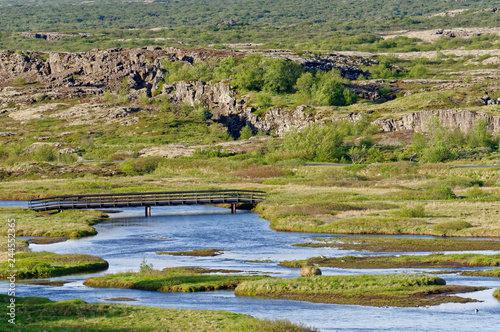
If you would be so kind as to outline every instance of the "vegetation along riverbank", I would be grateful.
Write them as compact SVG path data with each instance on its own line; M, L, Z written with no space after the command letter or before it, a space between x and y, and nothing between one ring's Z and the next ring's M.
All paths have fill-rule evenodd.
M99 271L107 269L109 265L108 262L96 256L81 254L58 254L43 251L45 252L20 252L16 253L15 258L16 277L20 279L39 278L45 278L70 274L78 273ZM5 279L10 276L12 269L7 261L0 262L0 279Z
M356 269L371 269L414 268L449 268L479 266L500 266L500 255L466 254L432 254L420 256L411 255L393 256L349 256L326 258L328 257L313 257L306 260L286 261L281 262L280 265L290 267L301 267L307 265L315 265L327 267L347 268Z
M197 256L202 257L217 256L223 254L223 252L228 250L218 249L194 249L196 250L186 251L179 251L175 252L161 251L156 253L159 254L164 255L185 256Z
M466 303L475 300L454 296L444 296L448 294L470 292L485 289L480 287L458 286L447 286L443 279L435 277L420 275L357 275L355 276L319 276L288 279L282 279L276 278L245 282L239 285L235 291L235 295L242 296L249 296L328 303L365 305L372 306L394 306L401 307L435 305L451 302Z
M234 289L239 284L243 281L250 280L256 280L269 277L265 276L252 276L217 274L207 274L215 271L193 268L166 268L160 271L151 268L143 264L140 272L130 272L106 275L101 277L92 277L87 279L83 284L92 287L127 288L166 292L193 292Z
M4 207L0 207L0 216L3 220L12 219L16 220L16 236L59 237L77 238L98 234L92 226L106 219L107 215L102 212L96 211L66 210L59 212L54 211L40 212L35 212L26 208ZM7 235L7 223L0 224L0 234Z
M294 246L301 247L309 247L322 248L327 247L345 250L352 250L376 252L433 252L456 251L496 250L500 250L500 241L496 240L477 240L461 239L439 238L419 238L397 237L384 237L374 236L372 237L343 237L321 238L311 238L317 242L301 243L294 244Z
M220 311L168 309L150 307L106 304L91 304L78 299L72 300L55 302L45 298L35 297L16 297L16 331L99 331L114 331L118 330L127 331L176 331L181 332L195 330L228 332L233 331L251 332L270 331L285 331L298 332L317 331L307 327L284 320L262 320L246 315ZM5 316L11 299L6 295L0 295L1 311ZM0 322L0 329L4 331L12 330L12 325L3 318Z

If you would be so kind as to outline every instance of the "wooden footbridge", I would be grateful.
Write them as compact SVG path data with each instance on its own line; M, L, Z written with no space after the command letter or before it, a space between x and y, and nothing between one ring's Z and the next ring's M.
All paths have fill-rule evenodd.
M231 204L232 213L235 213L237 204L250 204L254 205L266 201L266 193L261 191L235 190L212 190L210 191L157 192L113 194L87 195L76 195L56 196L31 200L28 205L30 209L37 211L76 209L94 209L111 208L134 207L145 207L145 216L151 216L151 206L188 205L202 205Z

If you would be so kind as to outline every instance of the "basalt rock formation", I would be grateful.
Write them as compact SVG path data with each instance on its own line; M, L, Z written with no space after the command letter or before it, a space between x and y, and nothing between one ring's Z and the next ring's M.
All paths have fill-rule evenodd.
M479 119L483 119L487 121L489 131L495 134L500 134L500 117L489 115L487 114L464 110L451 110L427 110L404 115L401 119L379 119L373 122L384 132L403 131L409 130L423 133L427 132L427 125L428 121L431 117L435 117L439 118L442 125L448 127L458 128L464 132L468 132L473 129L474 125Z
M160 82L163 78L164 71L161 67L161 60L169 55L164 51L158 48L153 48L125 50L120 49L104 50L94 50L83 53L73 53L53 52L49 53L33 52L20 53L9 51L0 51L0 83L14 83L15 79L21 77L27 83L49 84L51 88L64 87L87 87L117 89L127 79L130 88L137 90L146 88L150 91L158 88Z
M313 112L307 106L300 106L293 110L288 110L281 108L271 108L265 111L252 107L246 97L238 97L228 80L215 84L196 81L190 81L161 85L165 72L161 65L164 60L179 60L192 63L198 59L233 56L239 58L254 51L208 50L197 49L149 47L137 49L92 50L84 53L42 52L26 52L0 51L0 104L2 113L7 108L13 108L9 104L27 104L48 99L83 98L100 94L109 89L117 91L126 83L131 95L142 93L150 94L154 91L159 91L174 103L186 103L193 106L200 104L207 108L212 119L226 125L233 136L238 137L240 130L246 125L254 131L272 132L280 136L292 128L301 129L314 123L327 121L320 115ZM500 133L500 118L480 113L460 110L438 110L417 112L405 115L399 119L379 119L374 122L384 132L409 130L425 132L428 119L432 116L437 116L445 126L455 127L468 132L481 117L488 121L490 130L495 133ZM375 59L330 54L319 56L312 54L298 55L288 51L276 51L264 51L265 56L281 58L299 63L307 69L317 69L328 70L337 67L345 77L356 78L360 75L370 76L362 70L356 66L375 64ZM375 100L383 98L376 86L367 81L354 82L349 88L365 99ZM121 119L128 119L129 109L117 115ZM353 114L344 119L355 121L359 118L359 114Z
M214 57L221 58L232 56L238 58L245 56L244 52L225 50L197 49L166 47L148 47L137 49L120 49L100 50L96 49L83 53L45 52L28 52L0 51L0 86L13 85L16 79L22 78L24 83L48 85L52 88L63 87L89 87L116 90L127 80L129 90L136 91L145 89L148 94L158 89L165 73L161 65L164 60L178 60L192 63L198 59L205 59ZM290 52L280 53L267 52L266 56L278 57L299 63L307 69L330 70L337 67L344 77L355 79L362 75L369 76L369 73L358 68L355 64L359 65L372 62L359 57L352 58L334 55L301 57Z
M238 137L240 130L245 126L250 127L254 133L258 131L268 132L281 136L292 128L302 129L314 123L324 123L325 119L319 114L315 114L306 106L300 106L293 110L288 110L281 108L271 108L263 113L256 109L247 105L245 97L238 99L234 91L226 81L213 85L209 83L195 81L193 82L181 82L173 85L164 86L163 92L170 97L170 101L178 103L185 102L192 106L201 104L209 109L211 118L226 125L232 136ZM399 119L378 119L372 122L380 128L381 132L410 131L427 133L427 124L430 118L434 116L438 118L443 126L458 128L464 132L469 132L480 118L487 121L489 130L495 134L500 133L500 117L466 110L425 110L408 114ZM333 120L340 120L357 121L360 117L360 113L351 113L347 116Z

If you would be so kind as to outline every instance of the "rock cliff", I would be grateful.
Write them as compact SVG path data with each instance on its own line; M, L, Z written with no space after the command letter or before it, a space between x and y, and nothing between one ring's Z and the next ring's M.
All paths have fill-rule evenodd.
M177 103L184 102L192 106L203 105L209 109L211 118L226 125L229 131L234 137L238 137L239 131L246 125L254 131L272 132L280 136L294 127L300 130L314 123L325 121L320 114L313 114L307 106L300 106L293 110L287 110L280 108L271 108L262 113L254 108L248 106L245 98L236 99L236 94L227 82L223 82L213 85L209 83L196 81L192 82L181 82L174 85L164 86L163 92L169 96L172 101ZM407 114L399 119L378 119L372 122L380 128L381 132L413 131L426 133L427 129L426 125L429 119L434 116L439 118L443 126L458 128L465 132L471 130L479 119L487 120L489 130L495 134L500 134L500 117L466 110L455 110L426 110ZM347 116L333 120L342 120L357 121L361 116L357 113L352 113Z
M488 123L488 129L495 134L500 134L500 117L490 115L471 111L449 109L451 110L426 110L405 115L400 119L379 119L373 122L384 132L403 131L408 130L425 133L427 130L426 125L429 119L434 116L440 119L441 125L448 127L459 128L462 132L467 132L474 128L474 124L480 119L485 119Z

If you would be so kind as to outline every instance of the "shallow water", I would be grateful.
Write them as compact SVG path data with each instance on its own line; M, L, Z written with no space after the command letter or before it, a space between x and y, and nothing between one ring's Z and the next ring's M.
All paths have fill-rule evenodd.
M153 207L153 217L144 218L142 209L124 209L123 213L111 214L112 220L95 226L98 232L96 236L47 245L30 245L33 251L50 251L58 253L86 253L100 256L110 262L110 267L105 273L133 270L137 271L143 258L158 268L181 266L196 266L210 268L235 269L251 272L265 273L281 277L299 277L299 269L281 267L276 264L282 260L302 259L322 255L328 256L359 255L361 252L324 248L311 248L291 247L293 243L308 242L310 237L331 237L331 234L315 234L275 232L269 228L269 222L252 213L239 211L235 216L226 210L214 207L196 206L180 206L176 207ZM488 290L462 295L484 301L480 303L458 304L448 304L427 308L382 308L347 305L322 304L282 300L268 300L234 296L233 292L225 291L198 293L165 293L120 289L96 289L84 286L83 281L91 275L103 275L99 273L60 277L51 279L72 281L62 286L49 286L17 284L18 296L41 296L56 300L80 298L88 302L105 302L173 308L221 310L248 314L261 318L284 318L318 328L323 331L497 331L500 320L500 302L492 296L493 290L500 287L500 278L468 277L443 272L442 277L450 284L470 285L492 287ZM227 250L222 255L213 257L190 257L158 255L157 251L181 251L204 248L215 248ZM419 273L430 269L357 270L328 268L322 268L323 274ZM139 301L113 302L104 299L117 297L135 298ZM6 282L1 282L0 289L6 293ZM6 201L2 206L17 204Z

